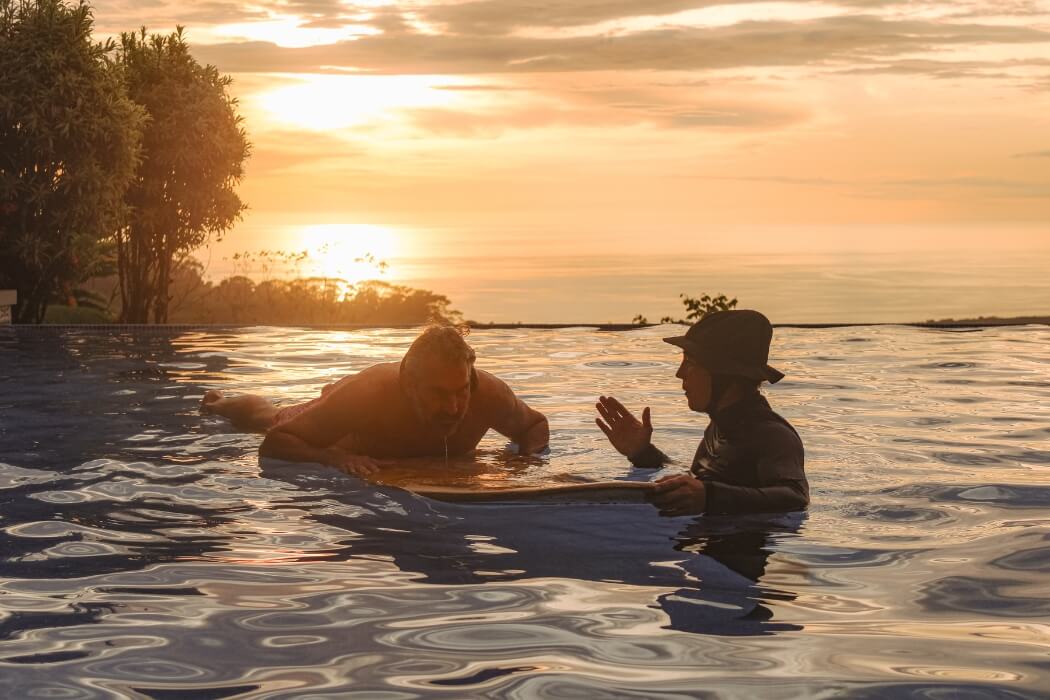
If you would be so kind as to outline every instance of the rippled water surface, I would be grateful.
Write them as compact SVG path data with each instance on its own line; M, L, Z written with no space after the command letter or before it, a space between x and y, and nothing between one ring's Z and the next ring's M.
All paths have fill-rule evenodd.
M314 397L322 384L404 352L413 331L325 332L283 329L135 333L0 328L0 698L330 698L497 697L524 698L1049 697L1050 648L1050 329L1031 326L966 332L870 327L776 332L775 362L789 377L766 393L803 434L814 503L806 515L660 519L649 505L455 505L433 502L392 487L373 487L323 468L258 465L258 435L236 433L221 419L197 415L197 404L206 389L261 393L289 403ZM551 454L535 463L513 459L500 435L487 435L476 458L448 465L453 481L481 486L573 479L652 478L630 470L592 424L595 395L612 392L630 406L651 405L658 445L685 462L692 455L707 419L688 412L674 373L678 359L659 328L620 333L568 330L474 331L480 366L501 376L552 421Z

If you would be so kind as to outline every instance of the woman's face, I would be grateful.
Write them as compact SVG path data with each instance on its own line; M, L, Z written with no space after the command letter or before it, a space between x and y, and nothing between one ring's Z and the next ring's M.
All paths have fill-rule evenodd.
M703 412L707 409L711 399L712 387L712 376L707 370L684 354L682 362L675 376L682 380L682 387L687 397L689 408L696 412Z

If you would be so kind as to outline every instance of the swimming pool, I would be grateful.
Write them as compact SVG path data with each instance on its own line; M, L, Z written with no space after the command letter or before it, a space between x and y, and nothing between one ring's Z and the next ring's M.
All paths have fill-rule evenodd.
M894 327L777 330L772 354L788 378L766 392L804 437L813 503L807 515L660 519L648 505L454 505L428 501L390 487L372 488L323 468L260 468L255 452L261 437L233 432L222 420L196 414L205 389L262 393L287 402L312 398L323 383L404 352L413 330L326 331L279 329L109 331L0 328L0 697L317 698L509 697L516 698L1046 697L1050 665L1050 329L1040 327L947 331ZM476 464L449 465L459 483L533 483L565 478L651 478L630 470L593 424L593 399L610 392L632 407L651 405L657 444L682 461L690 459L706 420L688 412L674 373L679 357L660 340L667 327L612 333L576 328L553 330L476 330L471 337L481 367L499 374L552 421L551 455L535 463L509 458L499 435L485 437Z

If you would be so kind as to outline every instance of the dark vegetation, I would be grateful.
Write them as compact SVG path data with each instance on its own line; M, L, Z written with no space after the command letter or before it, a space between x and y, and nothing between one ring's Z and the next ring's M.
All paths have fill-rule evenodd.
M92 40L93 18L88 4L69 0L0 0L0 287L17 290L14 323L69 322L186 323L411 323L458 318L444 296L378 281L353 284L327 279L262 280L239 274L216 283L205 279L204 268L191 254L221 236L240 218L245 206L235 192L251 149L236 100L227 93L231 78L193 59L181 28L169 35L148 34L145 28L101 43Z
M1029 324L1046 325L1050 325L1050 316L1029 316L1009 317L987 316L979 316L975 318L967 318L957 319L953 318L939 319L929 319L923 323L929 324L944 325L962 325L971 324L979 326L1012 325L1025 325Z
M215 283L205 278L203 263L188 256L173 266L169 295L168 322L180 324L325 325L365 324L370 325L413 325L427 321L462 322L461 313L450 308L450 300L445 296L380 280L370 280L351 285L342 280L322 277L298 277L287 279L268 277L264 268L264 279L257 279L259 267L243 265L244 274L235 274ZM118 316L120 300L115 277L93 279L89 284L91 295L104 303L85 307L51 306L46 321L54 323L108 323ZM237 254L240 261L247 258L272 260L277 253L266 252L258 255ZM304 253L293 256L301 261L307 259Z
M137 323L169 321L169 287L177 259L202 246L212 235L219 236L237 220L245 207L233 189L243 176L243 165L251 150L233 99L225 92L231 80L211 66L201 66L191 56L181 29L168 36L148 35L144 29L138 34L123 34L118 57L130 98L148 114L138 171L125 195L128 210L123 224L115 233L121 295L122 321Z
M705 294L697 298L690 297L684 294L679 294L686 311L685 318L676 319L670 316L661 317L660 323L692 324L715 312L734 309L738 303L737 298L729 299L723 293L715 297ZM637 325L645 325L649 322L643 315L637 314L631 322Z
M16 288L19 298L12 315L15 323L41 323L49 303L62 296L75 299L74 288L97 272L105 240L111 237L127 213L124 197L140 162L142 134L147 118L145 110L130 99L113 42L96 43L89 39L93 21L88 7L51 0L0 0L0 288Z

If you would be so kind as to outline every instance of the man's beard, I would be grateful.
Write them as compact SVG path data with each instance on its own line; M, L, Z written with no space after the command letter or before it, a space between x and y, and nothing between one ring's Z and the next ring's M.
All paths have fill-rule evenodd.
M465 410L463 414L451 417L446 421L441 420L442 416L439 414L427 414L421 403L415 395L410 393L409 396L409 403L414 413L421 424L427 429L432 430L446 438L458 428L466 414Z

